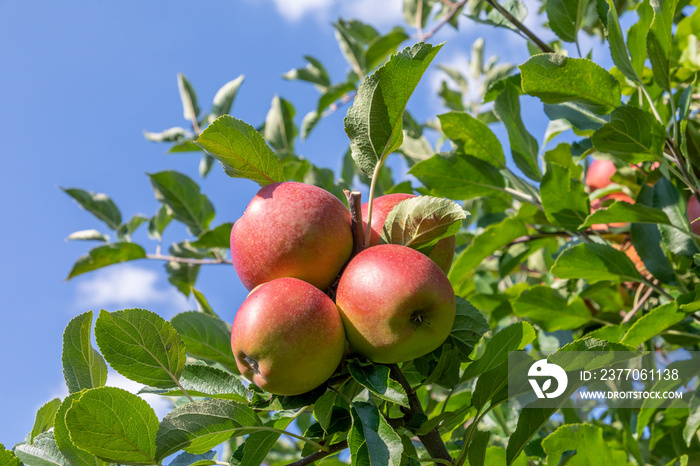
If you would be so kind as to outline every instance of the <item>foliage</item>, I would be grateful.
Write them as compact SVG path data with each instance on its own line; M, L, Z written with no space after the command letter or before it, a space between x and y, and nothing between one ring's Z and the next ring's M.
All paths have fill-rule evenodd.
M697 85L700 7L698 0L547 0L539 13L560 40L546 44L524 25L525 5L519 0L403 0L406 23L383 34L363 22L340 20L332 26L349 68L346 80L334 83L323 64L311 56L283 77L313 84L320 94L316 107L297 126L293 103L276 96L263 124L256 127L230 116L237 92L244 92L242 76L224 85L205 113L191 83L181 74L178 80L184 115L192 129L172 128L145 137L200 156L200 174L204 178L217 160L229 176L266 184L287 179L315 184L346 200L341 190L362 186L373 197L390 192L415 192L426 195L399 205L386 220L383 238L427 252L441 238L457 233L458 250L449 277L458 298L458 315L449 339L431 355L388 367L357 358L345 361L326 385L304 395L280 398L242 381L230 350L230 330L195 288L201 265L228 264L230 223L215 223L215 207L194 179L170 170L148 175L161 208L151 217L125 217L109 196L72 187L64 191L111 230L109 235L97 230L77 230L68 239L100 242L75 264L68 278L127 260L164 260L169 281L186 296L193 292L201 311L176 315L170 323L143 308L100 313L93 326L98 350L91 344L92 311L73 318L65 329L62 362L70 396L43 405L26 440L11 451L0 445L1 464L82 466L110 464L230 465L294 464L415 465L419 460L460 465L501 464L685 464L700 462L700 392L695 393L685 414L649 404L633 415L629 409L611 408L600 418L582 417L567 406L535 410L507 410L508 351L520 351L526 368L541 351L565 357L566 351L636 349L668 353L678 349L698 350L700 339L700 237L685 214L689 196L700 196L700 120ZM473 44L469 75L439 63L440 46L423 43L443 27L457 28L459 18L493 25L527 40L533 56L517 67L483 57L483 40ZM329 169L315 166L294 151L297 137L309 138L320 119L351 102L345 122L348 149L340 179ZM450 112L421 119L406 112L406 103L429 65L441 69L446 76L438 95ZM142 391L175 398L175 408L161 422L141 397L106 385L107 364L124 376L145 385ZM541 145L522 123L522 95L539 98L551 123ZM584 180L591 158L613 161L618 169L608 187L591 192ZM616 66L607 70L581 54L578 40L582 33L602 38ZM162 231L173 221L184 224L190 236L161 253ZM130 238L142 224L158 245L154 254ZM395 178L384 161L401 156L411 176ZM491 128L504 123L510 148L504 147ZM604 200L613 191L624 191L635 203ZM568 57L561 41L577 44L579 58ZM400 49L413 29L421 41ZM564 142L549 150L546 145L558 134Z

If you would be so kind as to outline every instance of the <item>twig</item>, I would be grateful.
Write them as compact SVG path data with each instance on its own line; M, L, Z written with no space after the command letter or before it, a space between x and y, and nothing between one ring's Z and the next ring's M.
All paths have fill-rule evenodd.
M423 0L418 0L417 6L416 17L416 22L417 34L420 41L424 41L422 26L423 19L422 16L423 4Z
M365 243L361 205L361 193L355 190L351 191L347 190L343 190L348 202L351 218L351 226L353 241L353 249L350 258L351 258L360 253L364 248L364 241Z
M510 22L522 32L540 48L544 53L554 53L555 51L539 38L523 24L509 12L499 5L496 0L486 0L486 2L499 12Z
M454 18L454 17L459 11L467 2L469 0L463 0L452 4L451 9L448 15L439 22L434 28L423 35L422 40L427 40L435 34L446 24Z
M621 323L626 323L631 320L638 311L641 308L651 295L653 291L653 288L649 288L640 299L636 303L632 310L626 314ZM640 285L640 290L643 285L644 284Z
M193 265L225 264L232 265L232 261L230 261L223 259L205 259L187 258L168 255L158 254L147 254L146 257L148 259L159 260L163 260L171 262L178 262Z
M289 463L287 466L303 466L311 464L325 457L337 452L341 451L348 447L348 441L344 439L344 441L331 445L327 447L327 451L318 451L307 456L297 461Z

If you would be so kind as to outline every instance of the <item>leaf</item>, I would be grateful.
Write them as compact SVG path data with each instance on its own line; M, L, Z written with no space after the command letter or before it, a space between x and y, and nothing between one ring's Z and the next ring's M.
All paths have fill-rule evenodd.
M408 408L409 406L407 394L398 382L390 378L390 372L389 367L382 365L376 365L364 366L351 361L348 366L348 370L351 376L359 383L380 398L385 400Z
M643 262L646 269L655 277L664 283L675 283L676 278L674 271L669 262L664 251L661 246L662 242L662 237L659 228L654 224L632 223L630 226L630 236L633 246ZM648 207L654 205L654 188L644 185L638 194L635 205L641 205Z
M621 73L630 80L637 83L642 83L634 67L626 46L620 25L615 4L610 0L606 0L608 7L606 31L613 61Z
M546 331L569 330L578 328L588 323L591 318L591 313L580 297L568 300L556 290L547 286L536 285L523 291L517 298L512 301L513 312L520 317L525 317L536 322Z
M213 459L217 456L217 452L213 450L197 455L189 454L191 453L184 452L179 455L173 460L169 464L168 466L193 466L214 465L218 463Z
M220 319L218 315L211 307L207 300L201 292L193 288L191 289L192 293L197 303L198 308L199 312L214 318Z
M644 64L647 57L647 35L653 19L653 9L650 5L648 0L643 0L637 5L636 10L639 17L638 21L628 29L627 40L627 45L630 55L633 68L638 76L643 76Z
M149 220L148 231L148 236L153 239L160 240L163 232L172 219L172 216L168 213L168 209L165 205L161 205L155 215Z
M583 21L590 0L548 0L545 5L545 9L550 27L555 34L564 41L569 42L577 42L577 35Z
M409 35L400 27L396 27L385 35L379 36L370 41L364 54L364 60L367 71L371 70L382 64L390 54L395 53L399 45L406 40L409 39Z
M211 230L208 230L201 233L197 240L190 243L193 247L200 248L230 248L230 236L233 224L234 223L224 223Z
M89 452L106 461L114 463L136 465L140 464L149 465L157 463L155 441L158 430L158 420L155 413L148 403L136 395L115 387L101 387L84 391L79 398L74 400L66 415L66 424L70 434L70 439L76 447Z
M416 164L408 172L420 180L432 195L454 199L465 200L483 196L497 196L502 194L499 188L503 188L505 184L503 177L495 166L471 156L455 154L437 154L432 157Z
M47 431L48 430L53 427L56 414L61 404L61 400L58 397L40 407L36 414L33 426L29 436L30 443L33 443L36 436Z
M501 144L497 138L487 125L467 113L459 112L452 112L440 115L439 114L440 126L444 134L459 146L465 155L469 155L485 161L499 168L505 168L505 158Z
M71 466L100 466L102 462L96 459L94 455L75 446L71 440L70 436L66 423L66 414L68 410L72 405L73 401L81 397L82 393L71 393L61 404L56 414L53 431L56 445L61 453L68 461Z
M660 224L671 225L667 215L662 210L640 204L632 204L622 201L615 201L605 209L600 209L592 213L586 218L585 222L580 225L578 229L588 228L595 224L605 224L625 222L634 223Z
M469 466L484 466L485 464L486 450L488 446L488 442L490 437L490 432L480 431L477 430L469 446L468 453Z
M213 122L204 131L195 142L209 153L221 163L227 175L234 178L244 178L252 180L262 186L272 183L284 181L283 169L280 161L267 144L262 136L251 125L227 115L223 115Z
M184 368L179 380L180 385L184 388L187 393L192 396L235 400L244 402L248 402L248 393L239 378L234 375L220 369L201 363L197 364L187 364ZM169 389L157 389L149 387L144 387L139 393L157 394L163 396L186 396L184 392L179 388Z
M610 121L597 130L592 137L593 145L598 151L611 154L629 163L635 163L658 160L662 155L666 137L666 132L663 126L649 113L636 107L622 106L615 109L610 115Z
M271 431L258 431L250 434L245 441L234 453L234 459L239 461L238 466L259 466L265 459L272 448L280 437L280 433ZM294 420L294 415L287 411L281 411L273 414L270 420L264 425L278 429L285 429Z
M588 424L568 424L558 428L542 441L542 447L547 455L547 464L559 464L564 458L566 453L574 448L576 449L576 456L566 464L573 466L577 464L582 465L618 466L631 465L627 461L627 452L619 448L615 448L604 439L604 432L602 427Z
M458 350L460 362L470 361L469 356L473 349L484 334L489 331L489 326L486 320L481 313L473 305L463 298L456 296L456 315L452 330L445 343L449 344Z
M177 220L185 224L193 235L197 236L207 229L215 214L213 205L205 195L200 193L200 188L192 179L185 175L174 171L165 171L148 175L154 190L156 199L166 205L171 216Z
M484 373L494 368L507 361L508 351L516 351L523 348L536 339L536 333L532 325L526 322L517 322L506 327L497 332L493 336L486 344L485 350L481 357L467 366L461 378L461 382L467 381Z
M92 311L88 311L73 318L68 324L63 333L63 341L62 360L63 372L69 392L74 393L87 388L93 388L104 386L107 380L107 366L100 353L91 346L91 330L93 315Z
M629 329L622 338L621 343L635 347L640 345L674 325L682 320L686 317L686 313L679 311L677 303L671 302L653 309L636 321Z
M690 447L693 439L700 425L700 394L697 390L689 401L689 415L683 430L683 438L687 446Z
M183 116L185 120L196 122L200 111L197 102L197 97L193 87L181 72L177 76L178 80L178 87L183 108Z
M155 313L142 309L129 309L112 312L101 311L95 323L95 339L102 353L110 366L122 375L134 381L155 387L164 388L174 387L185 365L185 346L176 331L170 324Z
M431 13L432 6L429 1L419 0L403 0L403 15L407 24L418 28L424 28ZM420 19L420 25L418 24Z
M82 256L77 260L67 278L67 280L84 273L96 270L103 267L132 260L146 258L146 251L140 246L133 243L125 243L115 243L97 247L89 251L88 255Z
M471 401L473 406L480 410L490 401L492 407L507 399L511 395L508 391L512 390L514 394L520 392L516 390L519 379L523 378L520 374L526 375L529 368L535 361L532 357L523 351L509 352L508 360L485 372L478 378L474 389L472 393Z
M634 265L624 252L619 251L606 244L590 243L584 243L565 249L558 257L550 272L560 278L570 279L574 278L583 279L593 283L605 280L618 281L630 281L637 282L641 281L641 277Z
M686 215L686 207L685 202L679 191L671 182L668 178L663 177L654 185L653 192L653 206L664 211L673 226L679 227L686 231L690 231L690 227ZM670 226L658 225L665 246L673 253L691 257L698 251L693 239L690 235Z
M188 311L177 315L171 319L172 325L184 342L188 354L201 359L220 363L231 370L237 373L238 371L231 347L231 329L226 323L217 318L195 311Z
M116 230L120 225L122 221L121 213L115 203L105 194L91 192L76 188L59 188L62 190L76 201L83 208L91 213L100 220L104 222L109 228Z
M467 216L464 210L456 203L448 199L426 196L419 196L403 200L393 207L386 217L381 237L383 242L407 246L419 250L428 250L437 243L440 239L452 236L460 230L463 221Z
M215 95L211 109L211 114L215 119L225 114L229 114L239 88L245 77L242 75L233 80L226 83L219 89Z
M391 57L387 63L365 79L359 86L353 105L348 111L345 120L345 130L351 141L352 156L358 166L371 177L377 166L381 166L388 155L399 148L402 142L402 127L404 110L410 97L428 66L441 47L420 43L404 50Z
M356 20L346 21L341 19L333 25L335 29L335 37L346 60L351 66L355 74L362 77L368 70L364 60L365 46L371 41L376 38L379 34L373 27Z
M403 447L400 437L390 426L374 405L364 402L354 402L351 406L351 413L353 421L353 425L348 436L348 441L351 457L351 466L399 466L401 461L401 455L403 451Z
M31 444L19 444L15 449L15 453L17 458L28 465L35 466L72 466L65 457L61 454L56 445L52 431L40 434ZM2 459L1 451L0 449L0 459Z
M11 450L7 450L0 442L0 462L8 466L22 466L21 462L14 454Z
M109 242L109 236L101 233L97 230L93 229L87 230L82 230L71 233L66 239L67 241L73 240L92 241L90 240L105 242L105 243Z
M205 453L233 436L241 436L255 431L254 427L258 427L262 425L261 421L251 408L244 404L232 400L210 399L186 404L176 408L165 416L160 425L156 440L157 450L156 457L159 462L166 457L180 450L195 454Z
M504 89L498 96L495 101L494 112L505 126L507 131L511 147L511 151L513 159L517 167L529 178L535 181L541 181L542 175L538 162L538 145L536 140L527 130L524 125L522 120L519 99L519 93L516 87L511 84L507 84Z
M136 214L127 222L119 227L117 231L117 235L120 241L131 241L130 237L136 230L140 225L149 220L148 218L140 214Z
M301 68L293 69L283 75L283 78L290 80L300 80L312 83L324 88L328 87L331 83L330 78L325 68L320 61L311 56L305 55L304 59L308 62L305 68Z
M673 38L672 29L677 0L650 0L650 4L654 11L654 17L647 38L647 47L649 59L651 63L654 79L661 88L669 92L671 91L671 50Z
M579 226L586 218L590 211L589 199L584 186L580 179L580 169L573 164L569 146L561 144L546 154L546 165L547 169L541 183L540 192L544 212L548 220L554 224L569 230L577 230ZM562 151L565 162L558 161L553 155L557 151Z
M596 113L601 115L609 113L620 104L621 96L619 84L612 75L590 60L571 58L552 53L546 53L533 56L523 64L519 66L521 73L522 88L525 93L538 97L543 102L549 104L558 104L566 102L573 102L578 103Z
M599 116L579 104L570 102L566 102L561 104L544 104L544 111L551 120L563 119L569 122L572 126L581 131L592 130L596 130L609 121L609 116Z
M264 129L264 137L280 155L294 154L294 141L298 133L297 128L293 121L295 114L295 109L291 103L275 95L272 101L270 109L267 114Z

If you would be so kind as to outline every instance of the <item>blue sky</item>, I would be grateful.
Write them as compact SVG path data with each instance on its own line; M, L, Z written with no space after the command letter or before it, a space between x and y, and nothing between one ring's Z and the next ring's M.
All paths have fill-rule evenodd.
M174 126L184 126L175 75L183 72L198 92L200 106L206 109L220 86L243 73L246 77L231 114L256 126L263 121L275 93L291 101L297 108L296 123L315 106L317 94L312 86L281 79L283 72L305 65L302 56L310 53L324 63L334 80L341 80L348 68L338 50L331 24L339 15L366 19L383 31L401 20L401 0L305 0L301 1L257 0L190 2L179 0L151 0L147 2L42 1L0 0L0 124L4 135L0 174L0 243L4 246L0 282L0 394L4 403L0 420L0 442L9 447L22 440L32 425L36 409L52 398L66 396L60 360L63 329L70 319L81 312L141 307L157 312L165 318L195 307L166 282L162 263L137 261L64 281L74 261L97 244L64 241L71 232L84 229L107 229L57 188L77 187L110 195L127 219L137 213L152 215L158 206L145 173L174 169L197 179L218 210L213 225L237 219L258 188L252 181L228 179L217 165L208 179L200 180L197 174L198 157L190 154L165 155L166 147L145 141L143 131L159 131ZM474 39L486 38L486 53L517 64L528 58L525 42L513 33L463 21L459 35L446 27L431 42L448 41L436 60L463 67ZM322 121L308 141L299 144L296 150L318 165L337 170L348 143L342 124L345 108ZM211 266L201 271L198 287L221 316L231 322L246 293L231 267ZM433 67L408 105L415 114L430 119L445 111L432 92L443 76ZM527 126L540 142L547 122L538 101L523 98ZM166 230L165 243L186 239L185 229L171 226ZM142 227L133 237L151 252L156 248ZM111 372L108 384L127 383ZM598 54L596 60L609 61L608 55Z

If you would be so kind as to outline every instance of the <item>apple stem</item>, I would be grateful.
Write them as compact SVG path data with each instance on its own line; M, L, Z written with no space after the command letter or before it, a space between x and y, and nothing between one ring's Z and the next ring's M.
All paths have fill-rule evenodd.
M364 248L364 235L362 214L361 205L361 193L356 190L351 191L347 190L343 190L347 199L351 217L351 227L353 239L353 248L351 258L360 253Z

